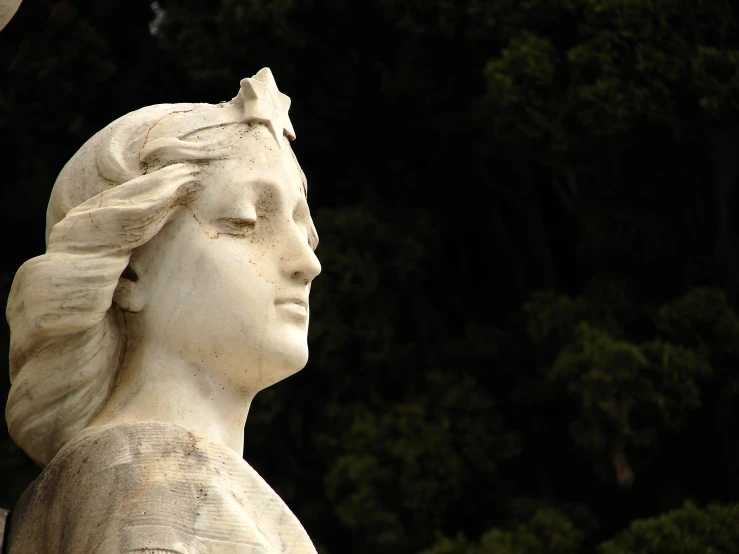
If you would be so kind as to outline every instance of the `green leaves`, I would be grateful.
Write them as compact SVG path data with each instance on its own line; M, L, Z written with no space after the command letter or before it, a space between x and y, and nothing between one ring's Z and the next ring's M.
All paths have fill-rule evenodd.
M515 34L503 33L508 42L486 63L485 74L487 86L485 100L498 139L532 146L538 151L588 150L587 141L592 138L621 135L636 128L662 127L675 133L724 116L736 121L739 114L739 53L727 45L727 37L736 31L736 24L722 2L695 3L681 0L575 0L567 2L526 2L515 10L498 9L501 19L518 30Z
M712 288L700 287L689 291L684 295L665 305L660 309L657 324L661 332L682 344L699 350L707 355L718 357L730 356L739 352L739 318L730 305L724 291Z
M725 505L713 504L701 508L690 502L686 502L683 508L671 511L658 517L637 520L615 538L602 544L598 550L598 554L729 554L739 550L739 504Z
M584 534L574 526L571 520L557 510L545 508L536 511L528 521L505 528L495 528L488 531L480 538L479 543L468 541L461 535L454 539L439 537L432 548L425 550L420 554L578 554Z
M481 545L485 552L494 553L527 554L569 554L577 552L584 536L582 532L576 529L570 520L562 514L552 509L539 509L527 523L517 525L513 530L493 530L486 533L481 539Z
M558 55L555 48L549 39L525 30L511 40L502 50L499 57L488 61L484 71L487 89L486 100L494 115L492 119L498 140L537 141L562 133L562 129L555 129L555 106L552 100L558 96L558 92L554 88Z
M724 505L714 504L701 508L688 501L681 509L672 510L658 517L638 519L614 538L601 544L597 549L597 554L730 554L739 550L739 528L736 524L739 513L739 504ZM461 535L454 539L439 537L432 548L425 550L420 554L579 554L584 536L565 515L553 509L540 509L529 520L508 529L495 528L485 532L478 542L468 541Z
M310 182L310 202L321 239L318 254L324 268L311 293L310 363L303 372L256 397L246 429L246 457L288 503L324 553L374 553L517 554L586 552L639 513L659 514L690 498L702 501L739 494L736 407L739 339L734 163L739 106L736 9L724 0L383 0L379 3L305 0L160 0L158 34L148 33L154 14L147 3L81 0L25 4L2 35L0 113L8 194L2 204L8 253L4 272L11 276L21 262L43 250L43 212L56 174L87 137L127 111L159 102L219 101L233 97L239 79L271 65L281 88L294 99L290 113L299 137L294 146ZM8 444L4 461L12 482L0 491L10 503L30 477L23 455ZM588 525L560 505L564 497L593 516ZM724 521L717 511L695 512L695 521ZM531 498L536 508L520 510L521 498Z
M739 50L735 49L724 50L711 46L700 45L692 56L690 61L692 74L699 97L699 106L704 111L707 118L714 120L723 116L733 118L739 105Z
M642 447L653 448L661 429L676 429L688 412L700 407L700 391L698 380L709 376L713 369L706 359L693 351L658 340L637 344L615 339L607 333L582 322L576 328L572 342L559 353L546 377L551 383L564 388L569 396L579 402L579 418L570 424L574 440L585 449L601 455L608 448ZM633 422L636 415L640 422L637 427Z
M456 510L465 510L490 497L499 478L498 462L519 454L517 436L504 428L500 415L493 402L470 377L456 377L448 372L428 373L427 392L407 402L378 406L372 410L360 403L350 407L336 407L347 426L340 439L329 442L336 457L325 479L329 499L334 503L337 516L356 536L361 536L367 552L380 549L386 552L399 551L422 544L433 537L434 530L442 528ZM471 487L481 488L479 493L472 492Z
M626 454L627 450L655 451L664 433L677 431L694 411L701 406L703 384L713 375L714 369L705 342L735 340L736 315L726 304L725 296L719 291L698 288L661 308L654 333L666 331L666 336L656 336L648 340L635 340L628 336L629 322L634 318L634 306L615 283L589 286L585 294L576 298L548 291L535 292L523 307L528 332L533 342L553 357L548 365L544 354L542 372L547 384L554 390L563 391L576 406L575 416L569 423L570 436L581 449L599 458L609 457L620 485L629 486L633 483L634 473ZM698 343L684 340L690 331L699 329L707 337Z
M549 290L533 292L523 305L522 310L526 318L526 329L530 338L535 344L539 344L549 337L555 335L555 340L560 340L574 332L576 324L586 313L586 304L583 298L572 298L566 295Z

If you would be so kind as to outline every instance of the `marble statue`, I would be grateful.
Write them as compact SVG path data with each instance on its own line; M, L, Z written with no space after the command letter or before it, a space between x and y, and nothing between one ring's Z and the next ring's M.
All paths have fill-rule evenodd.
M21 3L21 0L0 0L0 30L2 30L10 21L17 11Z
M269 68L242 82L237 97L222 104L164 104L147 107L121 117L89 140L65 166L54 185L47 212L47 253L23 263L14 279L6 311L11 330L10 358L11 386L6 412L10 435L44 469L12 510L5 544L9 554L99 554L140 553L213 554L316 553L309 536L285 503L243 459L243 429L254 394L303 368L307 361L308 294L321 268L314 252L318 239L308 208L306 179L289 144L296 137L287 113L291 100L278 90Z

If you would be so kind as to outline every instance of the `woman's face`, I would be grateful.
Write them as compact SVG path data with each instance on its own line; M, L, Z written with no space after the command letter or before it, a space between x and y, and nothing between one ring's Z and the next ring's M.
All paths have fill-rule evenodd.
M137 316L140 337L164 355L174 357L197 368L211 372L246 391L254 393L300 370L307 363L308 298L312 280L320 273L320 265L314 253L317 238L305 196L303 176L290 149L285 143L282 148L263 125L238 125L230 130L234 135L231 158L203 164L199 178L202 188L195 199L178 211L156 237L133 253L131 266L140 276L135 285L145 292L145 306Z

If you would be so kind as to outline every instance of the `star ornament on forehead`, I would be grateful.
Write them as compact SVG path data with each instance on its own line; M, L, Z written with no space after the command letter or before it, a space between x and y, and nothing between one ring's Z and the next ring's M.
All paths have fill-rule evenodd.
M288 114L291 101L289 97L278 90L273 74L269 68L262 68L254 77L243 79L240 83L241 88L238 94L232 101L235 106L240 106L243 111L243 118L245 122L256 122L265 124L282 148L282 142L281 138L283 134L290 140L295 140L296 136Z
M138 154L141 163L151 163L152 158L161 164L170 163L180 158L168 158L172 152L185 153L190 157L205 160L227 158L230 145L226 142L215 140L206 151L190 142L190 137L208 129L239 123L259 123L264 125L274 137L281 149L286 147L295 158L288 142L295 140L296 135L288 114L291 102L289 97L278 90L273 74L269 68L262 68L254 77L243 79L240 83L240 90L233 100L216 105L206 104L192 104L174 105L172 112L158 120L146 133L145 143ZM304 172L299 169L303 183L304 194L308 195Z
M264 68L251 78L243 79L240 83L241 88L238 94L232 101L236 106L241 105L245 122L258 122L263 124L269 129L282 149L283 141L279 139L283 134L291 141L296 139L295 132L288 115L291 99L278 90L273 74L269 68ZM291 151L292 157L298 168L301 178L302 193L307 196L307 179L293 152Z

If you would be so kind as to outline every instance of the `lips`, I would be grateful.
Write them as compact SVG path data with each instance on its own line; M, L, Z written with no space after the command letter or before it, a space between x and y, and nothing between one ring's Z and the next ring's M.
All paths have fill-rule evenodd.
M301 307L307 311L309 305L307 301L303 299L298 297L293 298L287 298L279 299L274 303L278 305L293 304Z
M308 303L304 298L296 297L278 299L275 303L283 313L296 322L300 323L301 326L307 323L309 311Z

